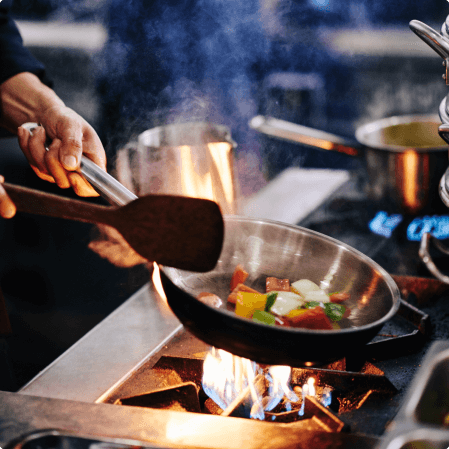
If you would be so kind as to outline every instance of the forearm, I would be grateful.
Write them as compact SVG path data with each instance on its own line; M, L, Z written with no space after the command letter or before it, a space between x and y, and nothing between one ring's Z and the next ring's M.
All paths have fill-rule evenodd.
M0 85L0 125L16 135L17 128L26 122L35 122L40 123L42 118L53 108L57 107L64 106L63 102L56 94L53 90L41 82L37 76L28 72L24 72L11 77Z

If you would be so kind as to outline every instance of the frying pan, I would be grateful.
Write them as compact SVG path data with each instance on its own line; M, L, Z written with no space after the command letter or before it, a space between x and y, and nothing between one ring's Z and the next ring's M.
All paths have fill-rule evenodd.
M169 305L177 317L191 333L208 344L260 363L296 366L318 366L341 358L357 350L363 351L363 346L376 335L384 323L396 313L400 302L399 289L389 274L369 258L346 244L308 229L272 221L225 215L225 236L223 248L216 266L212 271L200 274L161 266L161 280ZM342 330L313 330L262 325L238 316L226 306L230 280L235 267L240 262L250 274L245 284L261 292L265 292L265 280L268 275L292 280L310 279L329 292L349 292L350 298L346 304L352 309L351 318L342 322ZM202 292L216 293L225 302L219 309L210 306L195 298Z

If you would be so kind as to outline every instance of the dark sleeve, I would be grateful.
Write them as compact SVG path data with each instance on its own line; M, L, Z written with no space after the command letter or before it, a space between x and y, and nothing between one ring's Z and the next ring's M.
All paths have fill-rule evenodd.
M36 60L29 50L23 46L23 42L16 25L10 15L10 9L12 4L12 0L4 0L0 2L0 84L15 75L22 72L30 72L37 75L44 83L49 84L45 76L45 70L43 64Z

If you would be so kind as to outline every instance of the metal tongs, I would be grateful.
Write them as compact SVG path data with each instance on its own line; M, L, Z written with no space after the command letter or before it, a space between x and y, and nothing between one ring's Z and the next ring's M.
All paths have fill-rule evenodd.
M138 197L113 177L99 167L93 162L85 156L82 156L80 166L80 172L102 197L106 199L110 203L114 205L122 206L136 199ZM22 125L25 128L32 134L35 129L40 125L36 123L29 122Z

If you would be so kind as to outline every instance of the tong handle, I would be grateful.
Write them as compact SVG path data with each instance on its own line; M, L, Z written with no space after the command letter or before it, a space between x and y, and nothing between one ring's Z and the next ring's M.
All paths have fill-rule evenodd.
M85 178L95 189L98 193L110 203L114 205L122 206L132 201L138 197L113 177L103 170L92 161L86 157L82 155L79 171ZM34 130L39 126L37 123L29 122L22 125L25 128L32 134ZM46 149L48 151L47 146Z

